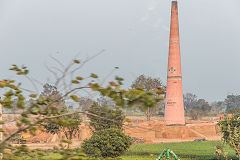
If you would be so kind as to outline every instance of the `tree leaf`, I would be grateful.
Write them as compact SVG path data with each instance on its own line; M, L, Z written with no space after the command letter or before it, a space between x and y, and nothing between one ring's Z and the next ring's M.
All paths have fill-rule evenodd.
M74 63L79 64L80 64L80 61L78 60L74 60Z
M98 78L98 75L97 75L93 73L91 73L90 77L94 78Z
M80 82L76 80L72 80L72 83L75 84L79 84Z
M75 78L78 80L83 80L85 78L81 77L79 77L79 76Z
M115 86L116 85L115 82L111 81L112 82L109 82L110 87L111 86Z
M37 96L37 94L30 94L29 97L34 98L38 97Z
M79 100L78 96L74 95L71 95L71 97L75 102L79 102Z

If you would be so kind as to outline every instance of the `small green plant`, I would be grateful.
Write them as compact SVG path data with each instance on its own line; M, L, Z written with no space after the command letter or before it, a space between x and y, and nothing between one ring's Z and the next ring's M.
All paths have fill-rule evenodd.
M130 137L124 134L121 130L113 128L109 128L109 129L97 131L98 132L94 132L91 138L84 141L82 147L83 151L90 157L99 158L113 158L121 156L125 151L129 149L130 145L132 144L131 139Z
M217 155L217 159L220 160L222 159L222 157L226 160L228 160L228 153L224 151L224 145L220 143L221 144L216 145L215 149L216 149L215 155L216 154Z

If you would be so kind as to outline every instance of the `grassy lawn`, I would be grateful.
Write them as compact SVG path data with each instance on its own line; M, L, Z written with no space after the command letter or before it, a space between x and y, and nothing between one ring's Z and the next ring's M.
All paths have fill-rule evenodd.
M216 159L215 152L215 146L220 143L222 143L219 141L205 141L201 142L192 142L172 143L151 144L133 145L127 153L123 156L122 155L123 160L155 160L158 156L165 148L169 148L182 160L188 160L192 159L199 160L212 160ZM230 147L226 145L225 150L232 159L237 159L235 156L235 152Z
M220 141L205 141L201 142L190 142L172 143L150 144L133 145L128 152L126 152L124 156L121 157L121 160L155 160L164 149L169 148L182 160L216 160L217 158L215 154L215 146L221 143ZM53 152L49 152L49 154L41 154L37 155L40 156L42 160L60 159L58 160L63 159L63 156L58 153ZM227 145L225 145L224 148L225 152L228 152L228 158L233 160L237 160L234 150L233 150ZM25 160L35 160L28 156L23 155L18 159Z

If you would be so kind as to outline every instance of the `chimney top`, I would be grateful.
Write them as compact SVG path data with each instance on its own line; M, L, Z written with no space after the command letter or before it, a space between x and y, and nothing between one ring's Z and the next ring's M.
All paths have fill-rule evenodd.
M178 1L176 0L172 0L172 4L177 5L178 3Z

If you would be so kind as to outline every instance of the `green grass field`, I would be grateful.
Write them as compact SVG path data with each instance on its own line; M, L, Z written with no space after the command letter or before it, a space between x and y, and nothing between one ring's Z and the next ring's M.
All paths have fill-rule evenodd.
M127 153L123 156L122 157L123 160L155 160L158 156L165 148L169 148L182 160L191 160L189 159L196 160L216 160L215 149L216 145L222 143L219 141L204 141L200 142L192 142L172 143L151 144L133 145ZM228 151L229 159L230 157L234 160L236 160L235 152L230 147L226 145L224 148L227 153Z
M126 152L124 156L121 157L121 160L155 160L164 149L169 148L182 160L216 160L217 158L215 154L215 146L222 143L219 141L204 141L200 142L190 142L172 143L150 144L132 145L128 152ZM55 159L55 160L59 159L59 160L64 158L58 153L51 152L47 155L41 156L41 159L46 160ZM234 150L232 149L227 145L225 145L224 148L225 152L228 152L228 158L233 160L237 160ZM24 154L20 159L33 160L30 156L24 158Z

